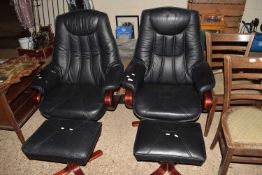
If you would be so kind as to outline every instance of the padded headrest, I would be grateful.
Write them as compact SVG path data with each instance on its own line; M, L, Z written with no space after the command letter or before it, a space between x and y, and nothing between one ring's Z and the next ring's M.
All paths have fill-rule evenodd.
M75 11L64 14L59 16L57 20L62 20L65 26L69 32L75 35L88 35L94 32L96 29L101 16L105 17L107 15L101 12L93 10L77 10L79 11Z
M190 10L180 8L172 7L163 7L161 8L157 8L148 10L150 17L151 23L153 27L156 31L157 32L164 35L174 35L182 32L188 25L190 21L192 11Z

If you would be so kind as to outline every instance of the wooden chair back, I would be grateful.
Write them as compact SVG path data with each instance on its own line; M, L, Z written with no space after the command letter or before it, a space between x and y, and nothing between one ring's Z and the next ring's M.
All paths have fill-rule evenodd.
M262 59L260 58L253 58L249 57L241 58L234 56L226 55L224 61L224 65L225 87L223 108L223 112L224 112L230 107L230 103L231 103L235 100L253 100L262 101ZM242 91L242 93L237 93L241 91ZM258 91L255 94L254 91ZM244 90L245 92L244 94L243 92Z
M214 33L206 32L206 51L207 61L212 68L222 68L223 66L223 59L225 55L235 55L248 57L250 50L254 37L254 33L250 34L243 34L237 33L233 34L219 33Z

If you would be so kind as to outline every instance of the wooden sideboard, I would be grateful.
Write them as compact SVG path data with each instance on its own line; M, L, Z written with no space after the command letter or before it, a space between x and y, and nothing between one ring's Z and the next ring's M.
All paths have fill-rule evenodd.
M43 63L39 67L34 70L33 71L29 76L25 76L20 78L19 82L14 83L7 86L3 87L0 88L0 129L8 130L12 130L15 131L18 137L23 144L25 141L24 137L21 130L22 127L25 123L37 109L38 107L33 101L33 91L30 87L33 80L43 67Z

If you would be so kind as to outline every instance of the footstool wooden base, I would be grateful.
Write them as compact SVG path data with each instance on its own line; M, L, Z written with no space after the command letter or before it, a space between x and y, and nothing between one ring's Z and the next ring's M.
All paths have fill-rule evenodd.
M65 168L58 172L53 175L67 175L73 171L75 175L84 175L84 174L79 165L73 164L68 164ZM103 155L103 152L100 150L98 150L94 152L88 162L89 162Z

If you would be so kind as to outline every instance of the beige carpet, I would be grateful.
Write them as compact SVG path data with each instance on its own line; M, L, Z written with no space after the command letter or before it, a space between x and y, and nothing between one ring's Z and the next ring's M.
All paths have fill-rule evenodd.
M136 161L133 155L133 145L137 128L131 127L131 122L136 119L130 109L126 109L124 105L119 105L115 112L107 112L105 116L99 121L103 123L102 134L95 149L103 149L104 155L88 164L84 167L82 167L83 171L88 175L149 175L152 171L158 167L158 163L140 162ZM44 162L42 161L28 160L20 150L21 144L14 132L0 130L0 175L49 175L56 172L64 167L64 164ZM221 158L218 146L213 150L210 150L209 147L214 135L216 127L218 123L219 113L217 113L209 135L205 140L207 155L207 160L201 167L188 165L178 165L177 168L183 175L214 175L217 173ZM258 165L242 164L237 164L231 163L229 170L228 175L262 175L262 166ZM38 110L25 125L22 129L26 139L36 130L45 119L40 114ZM199 120L203 128L206 118L206 114L202 114Z

